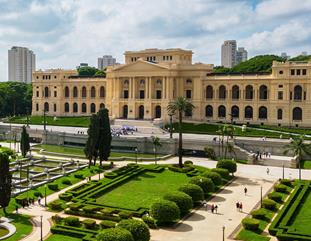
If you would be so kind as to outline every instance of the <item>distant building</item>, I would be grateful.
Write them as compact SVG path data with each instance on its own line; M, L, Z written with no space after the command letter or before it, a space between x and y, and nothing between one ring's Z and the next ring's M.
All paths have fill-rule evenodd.
M239 47L236 53L236 64L238 64L247 60L248 58L248 54L247 49L246 51L244 47Z
M281 55L281 57L286 59L290 59L290 58L289 54L288 56L286 52L282 52Z
M302 57L303 56L307 56L308 55L307 51L302 51L304 52L301 52Z
M98 59L98 69L103 69L109 66L112 66L116 64L116 59L114 58L110 55L104 55L103 57L99 58Z
M35 54L30 50L28 48L22 47L13 46L9 51L8 49L8 80L11 81L15 81L27 83L31 83L32 81L32 72L35 71L36 67L35 68L36 64Z
M228 40L223 42L221 49L221 65L227 68L232 68L235 64L236 66L236 59L237 45L236 40Z
M79 68L84 67L88 67L89 66L88 63L80 63L80 65L76 67Z

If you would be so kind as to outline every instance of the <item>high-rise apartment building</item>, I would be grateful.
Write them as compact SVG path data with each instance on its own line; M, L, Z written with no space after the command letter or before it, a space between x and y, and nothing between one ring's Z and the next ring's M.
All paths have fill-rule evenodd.
M108 66L112 66L116 64L116 59L114 58L110 55L104 55L103 57L99 58L98 59L98 69L103 69L107 67Z
M281 55L282 58L286 59L290 59L290 58L289 54L288 56L286 52L282 52Z
M238 64L247 60L248 58L248 54L247 49L246 51L244 47L239 47L236 53L236 64Z
M27 83L31 83L32 81L32 72L36 70L35 64L36 66L35 54L30 50L28 48L22 47L13 46L9 51L8 49L8 80L11 81L15 81Z
M236 63L236 57L237 45L236 40L226 40L228 41L224 41L224 43L221 48L221 65L227 68L232 68Z

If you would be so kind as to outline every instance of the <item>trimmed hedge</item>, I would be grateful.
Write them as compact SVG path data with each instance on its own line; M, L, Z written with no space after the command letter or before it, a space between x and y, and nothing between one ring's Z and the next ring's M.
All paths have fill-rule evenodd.
M282 184L278 184L274 186L274 190L277 192L286 193L288 193L288 187L286 185Z
M220 176L221 174L221 177L227 180L230 178L230 174L228 170L223 168L214 168L210 170L213 172L215 172L219 174Z
M79 218L70 216L65 218L64 219L64 223L69 226L78 227L79 227L81 223L80 224Z
M96 240L101 241L134 241L132 234L127 230L120 228L108 228L110 229L105 229L100 232L96 237Z
M272 200L267 198L268 199L264 199L262 203L263 207L270 210L275 210L276 208L277 203L276 202Z
M79 203L73 203L69 205L70 210L77 211L82 207L83 207L83 205Z
M187 194L183 192L173 192L166 194L164 197L165 200L172 201L175 203L176 203L180 210L180 212L182 216L188 213L193 207L193 202L191 197Z
M190 179L190 183L193 184L197 185L201 187L205 194L207 194L214 191L215 190L215 186L211 179L209 178L204 177L200 176L195 176Z
M282 195L279 193L277 192L273 192L268 194L269 199L270 199L278 203L282 203Z
M86 219L82 221L83 224L85 228L90 229L94 229L96 226L96 221L91 219Z
M67 202L71 201L71 200L73 197L74 196L70 193L63 193L59 195L59 197L62 201L63 200Z
M175 221L179 220L180 216L180 211L178 207L175 202L165 200L161 200L152 204L150 211L151 216L157 220L159 224L160 223L163 224L175 222Z
M53 223L58 224L62 222L63 218L58 215L54 215L53 217L52 215L52 219Z
M170 171L183 173L187 173L194 170L194 167L192 166L187 165L187 166L182 167L182 168L177 165L173 164L171 165L169 165L168 168Z
M117 223L117 222L112 221L108 220L103 220L102 222L101 220L100 226L102 229L111 228L112 228L116 227Z
M137 220L132 219L128 220L122 220L118 225L118 226L127 230L132 234L134 240L137 241L149 241L150 239L150 232L148 227L144 222Z
M229 172L233 174L233 173L237 171L237 165L235 161L229 160L219 160L216 167L219 168L227 169Z
M193 184L188 183L190 184L185 184L181 186L178 190L187 194L192 198L193 203L196 203L201 201L204 200L204 192L203 190L200 186Z
M214 186L218 186L222 184L222 178L220 174L216 172L208 171L205 172L200 175L207 178L210 178L213 182L216 185Z
M59 200L56 200L54 201L50 203L49 202L49 206L52 210L56 211L60 211L64 209L64 203Z
M119 176L117 175L119 174L112 172L108 172L104 174L105 179L106 178L113 179Z
M75 173L74 176L75 178L80 179L84 179L84 175L81 173Z
M293 184L291 180L287 179L282 179L281 178L280 183L289 187L292 187Z
M70 179L68 178L66 178L62 180L62 184L69 185L73 184L72 183Z
M33 195L36 197L41 197L42 199L43 196L41 192L39 191L34 191Z
M186 160L184 163L184 165L193 165L193 162L190 160Z
M85 206L81 209L86 213L93 213L97 212L100 208L95 206Z
M48 183L48 188L51 190L55 191L59 190L58 184L56 183L50 183L49 185Z
M119 218L125 219L129 219L133 217L133 213L128 211L122 211L117 214L121 217Z
M255 210L251 212L252 217L256 219L265 220L267 219L266 214L267 216L267 211L264 209L257 209L259 210Z
M148 215L143 215L142 218L142 220L146 223L149 228L153 229L157 229L157 227L155 219Z
M245 229L254 231L258 230L259 226L259 222L260 224L259 220L251 218L245 218L242 220L242 224Z

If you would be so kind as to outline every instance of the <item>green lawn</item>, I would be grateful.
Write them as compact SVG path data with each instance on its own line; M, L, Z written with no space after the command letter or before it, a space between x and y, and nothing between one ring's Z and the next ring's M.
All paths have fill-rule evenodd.
M301 164L301 167L304 169L311 169L311 160L303 160Z
M13 224L14 224L17 230L15 234L12 236L4 240L7 241L15 241L20 240L31 233L32 229L32 222L31 224L30 219L28 216L11 214L9 217L10 218L14 220L12 223Z
M73 237L62 235L58 234L54 234L50 236L46 239L44 240L47 241L65 241L63 240L70 241L80 241L81 239Z
M150 208L151 205L155 200L160 199L167 193L172 191L176 191L181 185L186 183L189 181L189 177L186 174L174 172L167 170L160 173L155 173L147 172L137 177L135 177L126 183L114 189L110 192L102 196L95 201L104 205L123 208L135 210L141 207L146 208Z
M57 120L54 120L54 117L46 116L46 121L47 125L66 126L86 127L88 127L89 123L89 117L57 117ZM43 116L29 116L29 124L36 124L41 125L44 123ZM8 122L15 123L23 124L27 124L27 119L24 115L23 117L11 117Z
M268 129L273 130L286 132L300 134L306 134L311 135L311 128L292 127L281 127L266 125L250 125L248 126L262 129Z

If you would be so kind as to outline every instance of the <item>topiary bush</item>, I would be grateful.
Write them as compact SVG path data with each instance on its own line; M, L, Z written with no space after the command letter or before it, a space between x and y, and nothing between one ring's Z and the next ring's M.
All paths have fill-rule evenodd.
M112 221L108 220L103 220L102 222L101 220L100 227L103 229L108 228L112 228L116 227L117 222Z
M42 193L39 191L34 191L33 195L36 197L43 197Z
M91 206L85 206L82 208L85 213L94 213L100 209L99 207Z
M245 218L242 220L242 224L245 229L254 231L258 230L259 226L259 222L260 224L259 220L251 218Z
M122 211L117 214L121 217L119 218L125 219L129 219L133 217L133 213L131 212L126 211Z
M70 210L74 211L78 211L83 205L82 205L78 203L73 203L69 205Z
M84 179L84 175L81 173L75 173L74 176L75 178L80 179Z
M193 203L197 203L203 200L204 200L204 192L200 186L193 184L189 184L191 183L183 185L178 189L178 190L187 194L192 198Z
M282 184L289 187L292 187L293 184L291 180L287 179L281 179L280 182Z
M132 219L128 219L130 220L123 220L119 222L118 226L127 230L132 234L134 240L137 241L149 241L150 239L150 232L148 226L143 222L138 220Z
M119 175L117 173L113 172L108 172L104 174L105 179L106 178L113 179L117 177Z
M59 200L56 200L54 201L50 203L49 202L49 206L52 210L56 211L60 211L64 209L64 203Z
M95 229L96 225L96 221L91 219L86 219L82 221L83 224L86 229Z
M148 215L143 215L142 218L142 220L146 223L149 228L153 229L157 229L157 227L155 219Z
M60 224L62 222L63 218L58 215L54 215L53 217L52 215L52 221L56 224Z
M237 170L237 165L235 161L231 160L219 160L216 167L218 168L222 168L226 169L232 174L234 174Z
M190 179L190 183L193 184L200 186L203 190L205 194L209 194L207 193L212 192L215 190L215 186L211 179L209 178L204 177L200 176L195 176Z
M50 183L49 185L48 183L48 188L51 190L55 191L59 190L58 184L56 183Z
M213 182L215 186L218 186L222 184L222 179L221 175L216 172L208 171L205 172L200 175L207 178L210 178Z
M274 190L277 192L286 193L288 193L288 187L286 185L282 184L278 184L274 186Z
M164 197L165 200L172 201L178 205L176 206L178 206L182 216L183 216L189 212L193 207L193 202L191 197L187 194L183 192L173 192L166 194Z
M282 195L280 193L276 192L273 192L268 194L269 199L276 201L274 202L282 203Z
M164 224L171 223L177 221L180 217L180 211L178 207L175 202L165 200L161 200L152 204L150 211L151 216L157 220L159 222L157 223Z
M72 183L70 179L66 178L62 180L62 184L69 185L73 184Z
M264 220L268 219L266 218L267 212L265 209L257 209L259 210L255 210L251 212L252 217L256 219Z
M268 199L264 199L262 203L263 207L270 210L275 210L276 208L277 203L276 202L272 200L267 198Z
M186 160L184 163L184 165L193 165L193 162L190 160Z
M105 229L100 232L96 237L96 240L101 241L134 241L132 234L127 230L120 228L108 228L110 229Z
M213 172L215 172L219 174L219 176L220 174L222 178L228 180L230 178L230 174L228 170L223 168L214 168L210 170Z
M64 223L69 226L78 227L80 226L80 223L79 218L71 216L64 218Z
M59 197L62 201L63 200L67 202L71 201L71 200L73 197L74 196L70 193L63 193L59 195Z

